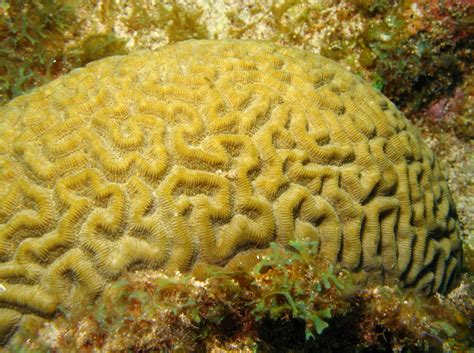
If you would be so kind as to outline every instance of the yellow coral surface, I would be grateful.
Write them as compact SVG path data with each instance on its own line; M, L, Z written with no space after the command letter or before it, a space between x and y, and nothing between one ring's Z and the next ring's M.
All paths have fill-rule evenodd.
M378 283L399 284L429 293L448 291L460 271L461 249L456 213L445 181L434 156L411 125L387 98L334 62L317 55L264 42L246 41L187 41L154 51L107 58L76 70L0 108L0 284L0 335L6 335L25 313L48 317L61 307L95 299L108 281L130 269L145 268L187 271L197 264L223 265L274 241L284 244L298 237L319 241L322 256Z

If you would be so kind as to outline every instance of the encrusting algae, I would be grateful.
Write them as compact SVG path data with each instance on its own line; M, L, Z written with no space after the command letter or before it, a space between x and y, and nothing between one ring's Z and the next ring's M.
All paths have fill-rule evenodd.
M252 41L186 41L157 50L104 59L88 65L14 100L0 108L0 276L3 287L0 296L0 328L5 341L21 321L52 317L59 311L72 312L95 301L111 281L132 270L159 269L170 275L222 265L229 269L251 269L267 252L272 241L282 246L305 240L317 243L318 258L339 266L359 285L397 285L423 294L446 293L458 282L462 257L457 214L435 157L411 125L387 98L334 62L323 57L269 43ZM301 318L319 334L331 312L324 306L317 309L318 316Z

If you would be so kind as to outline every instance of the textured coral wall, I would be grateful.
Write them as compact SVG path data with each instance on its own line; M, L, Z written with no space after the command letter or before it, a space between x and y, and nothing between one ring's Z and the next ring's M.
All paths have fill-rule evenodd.
M376 283L397 283L430 293L447 291L459 272L461 249L455 210L435 157L401 113L384 96L330 60L304 52L261 42L183 42L154 52L107 58L75 71L27 95L15 99L0 109L0 278L5 290L0 293L0 328L6 334L24 312L47 316L59 308L93 300L101 291L105 283L130 268L163 268L170 271L190 269L196 263L224 265L238 254L267 246L272 240L284 244L295 237L319 240L321 255Z

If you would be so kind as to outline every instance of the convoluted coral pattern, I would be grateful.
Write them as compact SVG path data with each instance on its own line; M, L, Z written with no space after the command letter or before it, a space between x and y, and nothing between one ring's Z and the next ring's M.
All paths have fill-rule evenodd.
M187 271L196 263L223 265L240 254L267 247L272 240L284 244L295 237L319 240L321 254L355 273L363 273L379 283L398 283L430 293L447 291L459 272L461 249L456 215L447 185L432 153L394 105L374 89L332 61L316 55L263 42L217 41L188 41L156 51L104 59L77 70L0 108L0 282L4 288L0 293L0 334L7 334L24 313L47 316L74 303L93 300L102 291L104 284L127 270L137 268L157 268Z

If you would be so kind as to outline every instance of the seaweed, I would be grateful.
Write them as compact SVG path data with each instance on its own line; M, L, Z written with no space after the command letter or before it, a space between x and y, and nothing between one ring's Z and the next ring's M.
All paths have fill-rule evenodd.
M157 2L153 4L146 3L142 0L133 0L131 3L131 13L128 17L126 22L129 27L134 30L139 30L153 28L158 28L163 30L167 33L168 42L171 43L191 39L199 39L208 38L209 34L205 25L201 21L202 11L199 7L185 6L175 0L171 0L166 2Z
M139 271L129 273L108 286L101 297L93 305L68 312L60 312L51 323L39 321L34 317L23 320L17 333L11 339L7 348L12 350L61 351L94 350L107 351L187 351L202 352L216 350L278 352L385 351L442 351L463 352L473 347L474 337L470 331L474 318L473 277L466 274L461 285L447 296L418 297L412 293L388 286L366 287L356 283L349 272L337 268L318 256L318 242L297 239L285 247L272 243L252 271L211 267L185 275L178 273L170 274L154 271Z
M65 59L64 43L68 33L75 21L75 8L61 1L49 0L37 1L12 0L8 2L3 2L0 6L0 41L2 45L0 49L0 104L4 103L14 97L24 93L34 87L49 81L68 70L69 65Z
M251 10L251 14L257 18L247 23L240 18L240 14L236 11L230 11L226 13L226 16L233 26L230 30L229 35L233 38L241 38L250 30L254 28L261 23L266 23L271 29L270 41L277 41L293 45L303 45L305 41L304 33L312 27L311 22L316 18L321 6L320 4L314 4L307 0L287 0L281 1L273 0L270 5L266 5L257 3Z
M75 66L83 66L90 62L106 57L114 55L123 55L128 53L125 40L117 37L113 32L108 32L104 33L99 33L90 35L82 40L79 45L69 48L67 54L70 59L70 61L75 63Z

